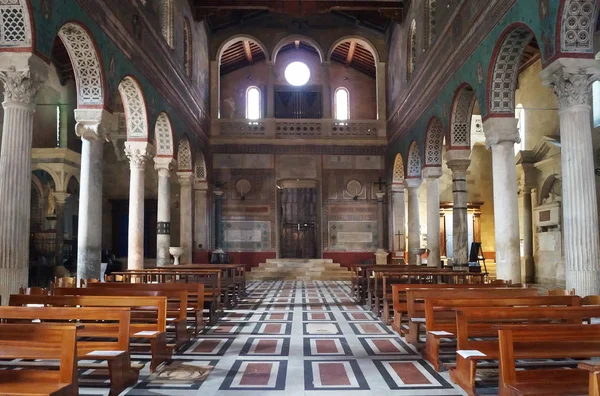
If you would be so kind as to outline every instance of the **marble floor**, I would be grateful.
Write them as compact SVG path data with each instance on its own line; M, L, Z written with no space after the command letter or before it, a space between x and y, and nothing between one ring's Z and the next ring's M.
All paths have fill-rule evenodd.
M209 327L176 354L172 363L151 376L146 367L142 370L139 383L121 394L128 395L195 395L201 396L223 395L329 395L338 390L348 396L379 395L417 396L422 395L464 395L449 380L447 373L436 373L411 346L369 312L354 303L348 282L257 281L248 283L248 297L233 310L229 310L214 326ZM81 394L107 395L103 372L81 372ZM134 362L147 363L148 355L133 355Z

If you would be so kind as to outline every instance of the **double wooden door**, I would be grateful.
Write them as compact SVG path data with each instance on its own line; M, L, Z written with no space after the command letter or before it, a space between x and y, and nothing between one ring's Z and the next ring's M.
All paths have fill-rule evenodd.
M317 257L317 188L286 188L280 191L280 242L281 258L294 258L309 259Z

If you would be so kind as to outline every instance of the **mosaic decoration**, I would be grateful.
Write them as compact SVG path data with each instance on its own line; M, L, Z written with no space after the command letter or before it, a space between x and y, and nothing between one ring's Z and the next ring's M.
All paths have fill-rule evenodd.
M416 142L412 142L409 149L408 158L408 162L407 177L412 178L421 178L421 158L420 158L418 146Z
M425 7L426 5L426 14L425 12L426 20L426 29L427 47L431 46L437 35L436 24L436 0L426 0Z
M328 249L334 251L373 251L377 249L378 245L378 238L377 221L328 221L328 234L329 238Z
M393 183L403 183L404 181L404 169L403 160L401 154L397 154L395 158L393 170Z
M232 251L271 251L271 221L233 221L223 220L223 246L225 250Z
M523 53L527 45L532 40L533 35L529 30L520 28L514 30L507 35L503 41L495 61L491 83L490 100L490 111L493 113L504 113L513 114L515 107L514 98L519 70L519 66L521 62Z
M158 116L155 127L156 151L157 156L173 157L173 137L171 124L169 119L167 115L163 112Z
M200 151L197 156L197 159L195 169L195 180L198 181L206 181L207 179L207 175L205 161L204 154Z
M465 87L458 93L452 110L451 137L451 142L450 146L457 147L470 147L470 138L471 116L474 103L476 99L474 92L470 87Z
M184 50L184 68L186 75L190 78L192 77L192 73L193 67L192 68L193 59L192 44L192 40L190 24L187 18L184 18L184 28L183 32L184 32L183 38L184 38L183 42Z
M137 139L148 139L148 127L145 101L139 84L132 77L125 77L119 85L118 89L122 100L126 118L127 128L127 137Z
M181 171L190 171L193 169L192 162L191 148L190 144L188 140L184 138L180 141L177 154L178 170Z
M25 0L0 0L0 19L2 23L0 25L0 46L7 47L27 47L31 46L32 42L30 22L27 6Z
M562 52L573 52L584 53L593 52L593 43L594 27L596 19L593 0L567 0L564 4L561 27L561 42Z
M168 45L172 48L174 47L174 28L173 30L174 23L173 0L159 0L158 8L159 20L161 30L162 34Z
M409 42L409 50L408 54L409 54L408 60L407 71L407 76L409 80L415 70L416 66L417 49L416 26L416 22L417 21L413 20L410 26L408 44Z
M443 126L439 118L435 117L430 122L426 137L425 160L425 165L442 165L442 150L444 134L443 131Z

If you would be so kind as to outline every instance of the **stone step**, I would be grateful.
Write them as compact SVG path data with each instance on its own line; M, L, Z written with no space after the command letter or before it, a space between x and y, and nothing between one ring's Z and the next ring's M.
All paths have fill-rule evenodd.
M327 259L302 260L296 259L269 259L264 263L260 263L258 267L254 267L247 274L247 279L252 280L302 280L306 281L313 280L350 280L352 276L351 272L347 268L343 267L338 263L334 263L333 260Z

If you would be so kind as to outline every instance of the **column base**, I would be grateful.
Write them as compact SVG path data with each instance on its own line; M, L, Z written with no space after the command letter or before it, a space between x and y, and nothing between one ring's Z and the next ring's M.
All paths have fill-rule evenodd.
M389 253L383 249L379 249L375 252L376 264L377 265L386 265L388 264L387 259L387 255L388 257Z

